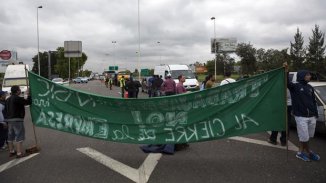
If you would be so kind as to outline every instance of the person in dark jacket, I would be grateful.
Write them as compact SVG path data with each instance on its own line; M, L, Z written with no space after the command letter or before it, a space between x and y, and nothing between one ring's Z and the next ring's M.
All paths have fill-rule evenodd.
M11 87L11 96L6 100L5 107L7 117L6 121L8 122L8 142L10 154L8 155L11 157L16 155L16 158L20 158L25 156L27 155L23 153L23 146L22 144L25 139L24 116L25 118L25 105L30 105L31 103L31 98L29 95L27 99L20 97L21 91L19 87L20 86L15 85ZM13 142L15 141L16 143L16 151L15 151Z
M128 82L127 82L125 87L128 92L128 98L136 98L137 87L135 82L131 76Z
M313 160L317 161L320 160L320 156L311 150L309 146L309 140L314 136L316 124L316 120L318 116L318 112L317 107L316 100L314 92L314 88L308 84L311 78L309 71L302 70L297 73L297 83L292 83L288 78L288 89L290 90L292 101L292 109L294 117L296 122L297 130L298 135L300 144L299 148L299 152L297 152L296 157L304 161L308 161ZM284 66L287 72L289 70L286 62Z
M8 126L6 120L5 122L6 116L5 105L5 101L7 92L0 90L0 150L5 150L7 149L8 141L7 143L8 133Z
M135 82L136 90L135 98L138 98L139 90L140 87L142 87L141 83L137 80L133 81Z

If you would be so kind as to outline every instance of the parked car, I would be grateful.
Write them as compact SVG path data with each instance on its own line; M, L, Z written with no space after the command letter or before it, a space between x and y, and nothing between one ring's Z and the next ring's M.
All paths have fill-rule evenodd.
M308 83L314 88L317 102L318 118L317 117L316 130L317 132L326 134L326 82L317 82L313 81ZM289 75L289 80L293 82L297 82L296 79L296 72L290 72ZM291 121L290 124L290 126L295 126L295 121Z
M83 77L78 77L72 80L74 81L72 82L77 83L88 83L88 79Z
M53 81L51 82L55 82L54 83L62 85L63 83L63 79L61 78L55 78L51 80Z

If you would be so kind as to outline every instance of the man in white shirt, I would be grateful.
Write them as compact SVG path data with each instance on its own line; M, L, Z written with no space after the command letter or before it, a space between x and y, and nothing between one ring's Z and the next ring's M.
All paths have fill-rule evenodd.
M231 83L235 82L236 80L233 79L229 76L231 76L231 72L230 71L226 71L225 74L225 79L221 81L220 86Z

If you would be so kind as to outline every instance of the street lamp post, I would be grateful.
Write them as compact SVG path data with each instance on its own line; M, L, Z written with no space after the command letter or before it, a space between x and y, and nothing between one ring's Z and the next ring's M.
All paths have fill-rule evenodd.
M115 61L115 57L114 50L115 48L113 48L113 52L112 50L113 56L113 62L115 68L116 65ZM116 41L112 41L112 44L115 45L117 42ZM112 46L114 47L116 46Z
M140 80L141 78L141 74L140 69L141 71L140 66L140 0L138 0L138 62L137 66L138 64L139 74L139 81L142 81Z
M38 9L42 8L42 6L38 6L37 9L37 40L38 54L38 73L40 76L40 63L39 48L39 33L38 18Z
M215 55L215 70L214 68L215 74L214 72L215 75L214 76L216 80L216 69L217 55L217 51L216 38L215 23L215 17L211 17L211 20L214 20L214 43L213 41L214 45L214 47L215 51L214 49Z
M160 60L159 59L160 63L161 65L161 54L159 50L159 54ZM159 46L160 46L160 41L157 42ZM159 48L160 48L160 47L159 47Z

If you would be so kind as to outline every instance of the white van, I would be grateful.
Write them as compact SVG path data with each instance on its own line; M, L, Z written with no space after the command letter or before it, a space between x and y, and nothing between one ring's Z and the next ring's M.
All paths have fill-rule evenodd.
M28 71L29 69L28 65L20 64L16 65L8 65L8 67L6 69L5 74L3 79L2 90L8 92L9 95L11 92L11 88L13 85L17 85L20 86L21 92L21 96L25 96L24 95L27 90L27 78L26 77L28 73L26 73L25 68L25 66Z
M184 86L186 89L187 90L195 90L199 89L199 83L195 76L195 74L191 71L187 65L162 65L158 66L155 66L154 71L154 75L157 75L162 76L163 80L165 79L168 74L171 74L171 76L177 84L179 82L178 80L178 76L181 75L185 76L186 80L184 84Z

